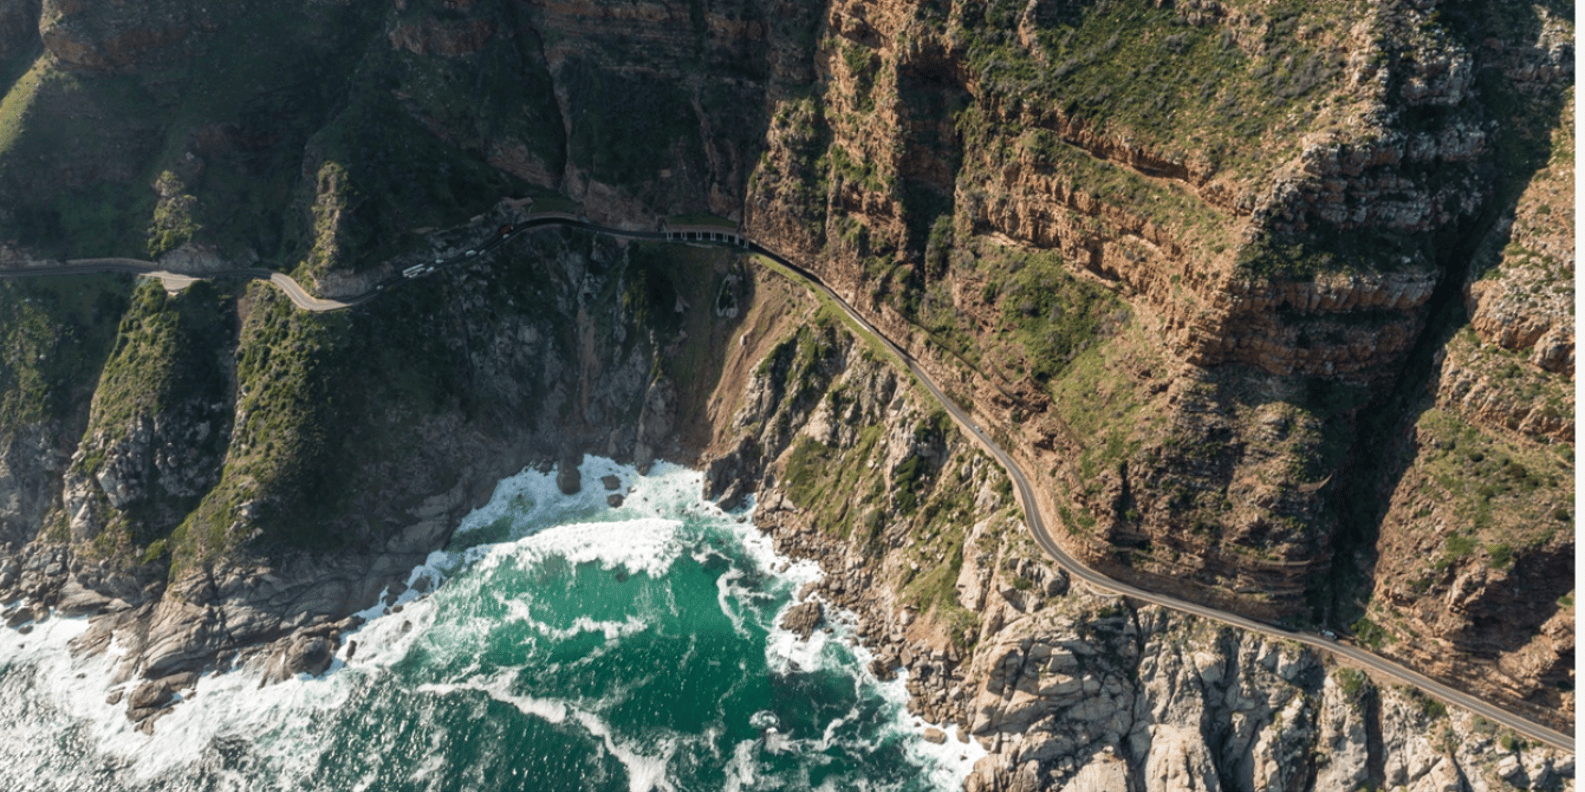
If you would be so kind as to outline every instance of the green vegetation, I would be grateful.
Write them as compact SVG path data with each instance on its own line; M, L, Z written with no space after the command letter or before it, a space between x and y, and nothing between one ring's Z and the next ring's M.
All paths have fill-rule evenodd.
M501 195L524 191L519 181L490 166L479 154L449 145L413 119L382 86L391 65L372 55L355 75L348 101L308 142L311 151L321 152L314 183L299 185L300 198L312 206L313 227L301 230L293 242L305 254L310 273L335 268L363 269L415 244L414 228L454 225L490 207ZM388 51L382 58L399 57Z
M532 27L507 18L494 23L499 34L490 36L481 50L462 59L419 55L395 47L383 67L400 82L406 108L456 136L455 143L466 149L481 151L491 142L512 141L550 173L559 173L565 166L565 134L559 112L553 100L550 74ZM421 26L428 17L446 18L447 8L426 3L412 3L405 13ZM499 11L504 17L516 16L510 8Z
M825 119L824 104L810 94L780 102L770 120L770 126L766 133L768 139L778 141L787 158L772 158L767 151L760 159L749 178L748 188L751 193L774 198L797 213L812 244L823 244L825 239L830 164L823 158L830 145L831 133Z
M1267 26L1254 56L1221 26L1193 26L1170 7L1137 0L1118 0L1043 10L1040 15L1029 15L1017 0L988 0L961 6L953 32L968 46L968 69L975 84L1011 103L1006 115L1016 115L1020 109L1060 108L1064 114L1088 119L1104 128L1124 129L1148 145L1167 152L1202 151L1234 169L1259 167L1259 147L1265 137L1286 129L1305 129L1320 108L1308 99L1336 90L1342 75L1340 56L1314 43L1313 32L1355 15L1351 4L1317 5L1306 0L1284 0L1247 9ZM1027 50L1020 40L1021 25L1036 20L1036 44Z
M0 101L0 152L10 152L21 137L27 121L31 121L28 114L40 90L53 73L48 67L48 59L40 57L13 83Z
M1101 335L1115 331L1127 317L1121 301L1108 290L1070 274L1060 256L1050 251L1014 249L983 243L977 250L977 269L995 274L984 290L1000 308L1004 326L1011 329L1011 340L1022 348L1024 373L1040 384L1050 383Z
M361 268L414 244L411 228L453 225L488 207L504 194L526 192L523 185L485 162L485 140L496 141L554 173L562 169L565 147L558 108L548 101L549 78L537 41L495 35L471 58L417 57L388 40L381 6L330 4L309 9L281 0L265 0L226 12L223 23L204 29L195 55L179 62L154 60L134 73L90 76L57 70L42 58L0 102L0 179L28 184L27 197L9 212L0 234L43 252L69 256L161 254L189 240L218 246L229 257L254 252L268 260L308 260L310 273L333 267Z
M205 496L201 504L172 535L176 564L215 560L230 553L249 537L233 535L232 528L241 521L259 524L267 541L326 549L346 546L349 538L325 530L326 514L346 507L348 477L334 443L347 427L336 415L346 400L334 383L351 372L337 369L340 356L350 345L350 320L345 314L319 315L299 311L268 287L253 286L254 307L242 326L236 354L237 404L241 421L234 427L231 449L219 484Z
M855 44L844 39L833 39L828 40L839 52L849 75L854 82L857 110L861 113L872 113L875 108L873 93L877 77L882 65L881 57L873 50L867 47Z
M96 394L90 433L99 428L114 435L125 431L137 417L149 418L172 411L183 401L207 405L227 401L228 373L222 369L222 360L229 356L234 315L230 297L210 282L198 282L175 296L168 296L156 280L144 278L135 291L117 332L114 350L105 364Z
M176 567L250 553L269 555L301 548L320 550L366 548L384 543L389 526L378 520L416 506L420 492L390 490L391 475L410 481L414 470L455 471L461 463L415 431L440 416L472 426L517 422L551 408L547 395L568 383L542 380L539 358L514 363L525 369L482 376L462 339L492 337L501 321L527 322L564 359L574 359L584 340L575 324L556 320L558 284L553 271L521 261L477 268L426 282L423 288L396 288L355 311L313 315L296 309L268 285L249 287L250 308L238 332L235 355L238 417L220 480L169 539ZM653 333L661 337L690 336L673 359L658 363L684 390L709 377L710 311L677 313L676 298L706 304L719 284L710 273L726 253L647 244L603 248L585 233L561 232L525 237L529 250L509 254L533 260L559 254L567 244L594 251L589 270L599 276L603 291L587 296L593 343L621 360ZM480 295L479 309L461 314L453 309L467 295ZM430 494L451 486L443 477L424 488ZM616 340L618 322L625 324L620 345ZM639 404L624 405L636 419Z
M899 374L917 393L924 393L924 389L905 366L901 366L887 345L855 321L830 297L822 292L813 290L812 294L820 306L815 315L815 325L824 328L840 328L857 339L871 358L878 360L897 361ZM757 264L786 278L801 287L805 283L802 278L770 259L756 255L752 258Z
M916 578L905 587L902 598L904 602L924 613L933 613L942 620L955 646L961 650L972 646L977 636L978 614L961 606L957 600L956 582L962 562L962 548L961 543L950 549L950 556L945 564L934 568Z
M1148 219L1179 234L1194 236L1193 244L1206 249L1230 246L1236 241L1230 236L1228 218L1183 185L1166 180L1148 178L1133 168L1109 162L1062 140L1056 133L1043 129L1029 129L1014 143L1019 150L1028 154L1039 167L1060 173L1071 189L1087 194L1139 217ZM990 125L987 129L974 133L983 138L999 134L1000 129L971 109L963 115L960 128Z
M1449 714L1445 704L1414 687L1400 686L1395 688L1400 693L1418 705L1423 715L1427 718L1433 720L1445 719Z
M1374 651L1380 650L1384 645L1392 643L1392 636L1388 631L1367 617L1361 617L1352 624L1352 629L1358 642Z
M373 8L324 6L307 11L283 0L265 0L231 11L224 24L206 29L204 47L177 62L156 58L135 73L86 75L58 69L42 57L0 104L0 180L27 185L26 196L14 205L0 236L57 256L157 254L191 237L220 245L229 254L250 248L268 257L278 251L283 225L290 224L291 187L303 162L303 144L343 89L329 86L343 82L364 46L351 31L373 20ZM185 199L157 207L154 186L167 171L186 182Z
M1044 266L1035 265L1020 269L1004 284L1001 299L1003 321L1016 329L1016 338L1024 347L1028 375L1037 382L1045 383L1061 372L1096 335L1104 311L1117 310L1120 304L1111 294L1079 281L1060 269L1060 265L1047 261Z
M0 282L0 437L10 433L23 424L68 416L79 410L86 418L88 387L97 379L115 341L115 330L127 306L133 280L130 276L97 275Z
M901 582L903 600L923 613L935 613L958 645L967 647L977 636L977 617L958 603L955 584L961 564L966 529L977 519L973 498L981 485L965 464L947 472L925 455L909 454L888 472L884 463L884 425L867 422L850 445L835 448L802 436L793 441L780 481L792 503L808 514L813 525L874 555L901 546L916 562ZM850 397L840 389L828 389L829 378L799 379L791 375L797 370L816 371L838 341L810 331L807 325L773 351L760 372L786 384L782 411L808 409L814 396L821 394L840 408ZM947 413L937 410L919 419L910 441L925 448L943 448L958 435ZM814 391L803 391L800 382L820 382ZM999 477L998 488L1010 490L1010 483Z
M148 252L151 257L156 257L189 241L201 230L201 226L194 220L192 214L197 202L195 196L185 193L185 186L175 174L164 170L156 181L155 190L164 197L156 204L148 232Z
M1561 460L1547 447L1518 442L1485 432L1444 409L1433 407L1422 412L1416 424L1422 450L1415 461L1431 485L1444 494L1460 529L1446 537L1445 553L1434 561L1433 569L1440 570L1484 547L1490 567L1508 569L1530 548L1548 544L1566 524L1573 511L1573 474L1571 462Z
M1486 545L1489 558L1488 565L1501 570L1506 570L1512 565L1514 558L1513 548L1510 544L1503 542Z
M673 163L706 161L699 139L699 122L684 86L649 73L613 71L590 60L578 57L570 59L559 72L562 88L574 103L567 109L577 121L572 126L569 152L571 163L587 170L593 178L613 185L632 186L660 178L660 171Z
M1237 261L1237 271L1243 277L1277 280L1310 278L1322 272L1394 271L1408 265L1421 265L1435 256L1429 238L1351 230L1342 232L1327 228L1315 227L1300 241L1278 241L1267 235L1240 249Z

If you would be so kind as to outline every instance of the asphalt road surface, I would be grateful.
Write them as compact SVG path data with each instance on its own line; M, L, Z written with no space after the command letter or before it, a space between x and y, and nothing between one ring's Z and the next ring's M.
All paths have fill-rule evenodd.
M1053 539L1035 500L1033 487L1020 465L944 392L905 350L876 328L814 274L754 242L743 246L698 241L685 244L713 244L745 249L775 261L830 298L858 325L879 340L913 373L960 427L976 440L1003 466L1016 488L1027 526L1042 549L1072 577L1100 590L1220 622L1253 632L1296 642L1339 656L1381 678L1409 685L1447 703L1461 707L1526 737L1573 753L1574 737L1512 713L1353 645L1316 635L1299 632L1169 596L1153 593L1113 579L1081 564ZM118 258L72 260L55 267L0 269L0 277L67 275L101 272L126 272L160 278L172 292L200 278L240 277L270 281L301 309L322 312L348 308L378 296L382 291L441 269L474 262L522 233L549 226L567 226L610 235L653 240L668 240L668 234L610 228L560 214L530 218L464 252L435 261L414 277L394 275L362 294L337 300L319 298L307 293L297 282L285 274L261 268L245 268L192 274L172 273L151 262Z

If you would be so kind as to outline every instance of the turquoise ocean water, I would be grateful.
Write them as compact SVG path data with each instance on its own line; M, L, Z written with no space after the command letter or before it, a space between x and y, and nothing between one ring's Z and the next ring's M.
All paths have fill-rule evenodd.
M864 670L870 655L851 643L852 623L836 615L833 632L802 641L776 627L777 618L818 569L780 557L745 515L726 514L699 499L700 474L661 464L647 477L597 457L582 467L586 491L570 498L557 492L551 476L529 471L502 482L490 503L465 519L451 546L412 573L431 582L431 593L405 592L396 613L376 606L327 674L261 688L252 669L206 675L150 736L132 730L119 707L106 704L113 656L73 660L64 646L86 623L52 618L27 635L0 629L0 788L22 790L652 790L955 790L981 751L974 745L927 743L920 724L905 713L902 682L879 683ZM599 478L617 475L627 501L610 509Z

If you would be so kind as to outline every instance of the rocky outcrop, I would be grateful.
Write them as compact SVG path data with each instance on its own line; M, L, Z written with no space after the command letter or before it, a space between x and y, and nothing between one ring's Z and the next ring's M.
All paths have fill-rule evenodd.
M200 31L214 31L220 15L210 13L207 8L178 0L150 4L83 2L79 0L43 0L38 33L48 51L60 62L73 69L94 72L126 71L134 68L171 64L190 51L189 46Z
M814 632L824 624L824 613L822 604L817 601L806 601L792 607L783 616L780 622L780 627L797 635L802 639L807 640Z
M1573 105L1571 100L1553 134L1551 157L1547 167L1534 177L1516 206L1514 216L1495 229L1488 246L1502 250L1488 269L1468 285L1465 301L1471 324L1482 342L1524 354L1533 366L1572 379L1574 371L1573 275L1574 270Z

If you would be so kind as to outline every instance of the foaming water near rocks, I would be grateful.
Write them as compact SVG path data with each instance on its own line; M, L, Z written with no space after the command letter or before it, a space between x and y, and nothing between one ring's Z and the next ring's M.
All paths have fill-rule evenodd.
M699 498L702 474L662 463L646 477L608 460L592 457L581 467L585 483L615 475L626 500L612 508L598 485L568 497L556 488L554 475L527 471L501 482L490 502L463 520L451 545L411 572L406 590L365 611L366 625L348 637L328 673L261 688L257 668L204 675L149 735L139 732L106 697L127 687L109 684L115 654L73 659L66 645L87 627L83 620L49 619L27 635L0 630L0 781L17 789L603 789L636 791L684 789L956 789L983 751L977 744L930 744L908 713L902 679L881 683L866 670L871 653L856 644L853 614L828 608L828 628L802 640L777 625L801 588L821 575L815 564L782 558L744 513L726 513Z

